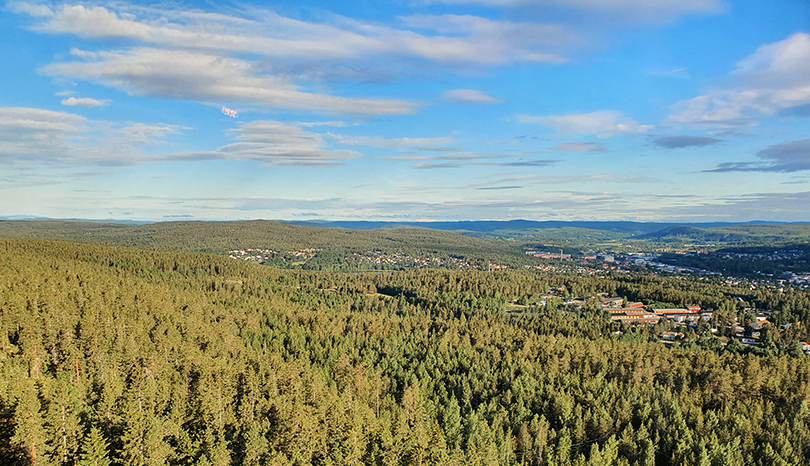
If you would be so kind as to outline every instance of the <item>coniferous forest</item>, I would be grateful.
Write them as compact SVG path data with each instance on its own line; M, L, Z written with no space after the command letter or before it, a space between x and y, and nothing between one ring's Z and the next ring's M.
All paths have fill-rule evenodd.
M22 239L0 240L0 463L18 465L343 465L455 464L460 465L802 465L810 463L810 360L792 347L807 332L799 325L773 332L768 343L755 351L719 345L710 334L694 343L666 348L650 337L651 328L625 328L620 338L605 313L587 306L577 313L551 307L511 315L503 311L506 301L565 285L572 293L601 290L637 299L721 307L736 295L767 305L792 322L807 321L810 305L806 291L794 290L779 294L730 288L707 282L675 282L653 277L569 277L532 272L423 270L371 273L338 273L279 269L206 254L162 252L98 245Z

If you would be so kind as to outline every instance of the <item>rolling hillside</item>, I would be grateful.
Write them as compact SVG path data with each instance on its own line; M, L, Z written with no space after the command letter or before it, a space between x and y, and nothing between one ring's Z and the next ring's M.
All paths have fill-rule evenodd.
M810 241L810 224L744 224L705 228L688 225L679 225L670 227L657 231L635 236L636 239L670 243L675 242L714 243L721 245L781 245L802 243Z
M108 245L128 246L155 250L208 252L222 254L233 248L272 248L280 250L306 248L365 250L379 249L391 251L436 252L466 255L484 252L504 254L520 252L514 245L467 236L458 233L417 228L374 230L351 230L339 228L321 228L285 224L263 220L228 222L167 222L133 226L117 224L45 220L41 221L0 221L0 238L21 238L54 239Z

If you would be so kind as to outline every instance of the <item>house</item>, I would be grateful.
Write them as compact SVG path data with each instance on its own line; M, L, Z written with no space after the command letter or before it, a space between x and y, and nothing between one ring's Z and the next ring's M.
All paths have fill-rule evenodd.
M689 313L684 309L652 309L660 318L665 318L670 319L676 322L683 322L687 320L686 318Z
M664 331L662 335L662 339L669 340L676 340L674 339L679 338L683 339L684 338L684 334L680 332L676 332Z
M621 309L615 309L611 310L611 320L618 321L625 323L643 323L654 324L659 321L660 317L653 312L649 312L645 310L637 308L625 308Z
M644 306L643 302L628 302L627 307L630 308L640 308Z
M600 299L600 307L605 308L618 308L622 306L624 299L620 297L614 297L612 298Z
M670 316L670 315L685 314L690 313L689 309L683 308L656 308L652 310L659 314Z

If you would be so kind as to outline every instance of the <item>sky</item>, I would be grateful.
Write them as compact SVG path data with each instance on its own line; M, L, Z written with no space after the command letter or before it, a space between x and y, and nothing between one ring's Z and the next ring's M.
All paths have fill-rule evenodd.
M388 0L264 2L123 2L0 2L0 216L168 221L245 219L419 221L485 220L782 221L810 221L810 2L804 0Z

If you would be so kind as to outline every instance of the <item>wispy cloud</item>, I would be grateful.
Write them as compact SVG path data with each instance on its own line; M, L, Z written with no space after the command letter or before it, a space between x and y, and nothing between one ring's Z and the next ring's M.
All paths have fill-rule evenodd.
M346 98L302 91L287 79L275 76L262 74L255 65L244 60L185 50L171 50L151 48L135 48L122 52L87 52L73 49L72 54L84 60L78 61L50 64L40 70L47 75L92 81L140 96L180 99L204 102L238 102L266 107L315 111L383 115L390 115L412 113L416 107L415 103L399 100Z
M448 162L436 163L421 163L413 164L411 168L423 170L425 169L448 168L457 168L462 166L462 163L458 161L446 161Z
M432 146L430 147L418 147L417 149L421 151L434 152L460 152L463 150L459 147L447 146Z
M681 206L671 206L666 209L665 214L671 218L692 221L710 219L714 221L751 221L753 212L758 220L787 221L796 221L800 219L806 219L810 209L810 192L761 192L727 197L727 198L701 202L694 202Z
M549 148L548 150L554 150L568 152L606 152L608 149L603 144L594 142L573 142L569 143L561 143Z
M293 124L297 126L306 127L317 127L321 126L336 127L344 127L351 126L350 124L343 121L314 121L310 122L294 122Z
M441 153L435 155L407 155L383 157L383 159L397 161L422 161L411 166L417 169L446 168L458 168L468 164L472 165L511 166L547 166L560 161L558 160L543 160L534 158L536 154L524 152L518 153L461 152Z
M495 104L504 102L505 100L491 96L481 91L469 89L457 89L455 90L449 90L444 92L442 97L445 101L453 103L472 104Z
M319 167L341 165L345 160L359 156L356 152L343 149L331 150L327 148L323 135L307 131L297 126L269 120L260 120L242 124L230 132L236 142L221 147L214 151L183 154L173 154L165 157L172 159L200 159L253 160L272 165Z
M720 163L717 167L704 171L713 172L753 171L768 172L792 172L810 170L810 139L804 139L770 146L759 151L756 156L761 160L757 162L728 162Z
M163 144L168 136L182 133L184 128L175 125L138 123L114 124L104 121L92 121L75 114L32 108L0 107L0 161L15 165L33 160L56 165L88 165L93 164L112 165L138 163L150 159L143 154L142 148L148 145Z
M692 147L703 147L723 142L723 140L715 138L707 137L684 135L678 136L657 137L653 139L653 143L661 147L673 149Z
M781 41L760 46L754 53L737 63L736 69L729 75L730 85L708 90L705 94L680 102L673 107L674 112L666 119L669 124L697 127L735 127L757 124L760 118L781 113L790 113L810 104L810 33L796 33Z
M363 22L334 15L319 23L289 18L269 10L258 8L231 9L231 14L195 14L169 8L147 8L124 3L112 3L102 6L63 5L52 7L24 2L11 3L11 10L37 19L35 30L50 33L72 34L89 39L124 39L160 47L204 50L209 52L248 53L276 58L316 60L331 59L355 60L367 57L393 57L414 58L443 63L496 64L519 62L561 62L565 59L553 51L562 43L580 40L567 28L561 25L499 21L468 15L413 15L400 18L406 29ZM420 34L413 30L427 30L431 34Z
M397 115L415 112L420 105L411 101L369 97L343 97L326 92L320 82L348 80L362 82L386 80L430 66L457 73L476 68L526 63L561 63L567 61L566 52L585 43L570 26L537 22L496 20L470 15L414 15L399 17L393 25L365 22L323 12L316 22L292 18L264 8L249 6L233 7L216 11L186 11L170 5L148 7L120 1L91 5L18 1L9 3L7 10L31 17L33 31L50 34L70 34L86 40L103 41L101 49L90 51L74 50L73 58L42 67L43 74L60 78L94 82L141 96L191 100L222 105L241 103L261 108L306 110L316 112L380 115ZM450 90L446 97L455 102L495 104L501 100L476 90ZM119 48L103 48L116 43Z
M535 116L523 114L515 115L519 123L536 124L551 128L560 133L567 134L595 135L600 138L605 138L620 134L639 134L654 128L650 125L640 125L634 120L617 111L606 110L587 113L557 115Z
M503 186L483 187L477 188L475 189L482 190L506 190L517 189L521 189L524 187L522 186L517 185L514 185L510 186Z
M611 18L619 18L633 21L656 22L668 22L689 15L702 15L719 14L728 10L728 3L722 0L686 0L682 1L668 0L647 1L643 0L422 0L426 3L461 4L473 4L494 7L509 7L538 6L561 7L597 14L605 15Z
M690 77L689 73L688 68L684 67L679 68L663 69L654 70L647 73L650 76L654 76L676 78L680 78L685 79Z
M504 162L475 162L475 164L480 165L486 165L506 167L543 167L552 165L556 163L560 160L535 159L520 159L520 160Z
M414 138L405 137L385 139L387 138L364 136L349 136L333 133L328 133L330 137L334 139L340 144L354 146L362 146L382 148L409 148L427 145L432 145L447 144L456 142L453 138L444 136L440 137Z
M26 163L33 159L56 165L131 165L169 160L201 161L206 160L253 160L272 165L308 166L315 167L339 165L360 154L350 150L329 148L324 135L306 130L297 125L268 120L260 120L240 124L228 132L234 142L210 151L176 152L168 149L158 153L144 153L143 147L166 145L168 136L180 134L188 128L164 124L129 123L118 125L103 121L92 121L74 114L37 109L0 107L0 162L12 164Z
M107 105L108 101L104 100L100 100L89 98L79 98L71 97L67 99L63 99L60 103L65 106L75 106L87 108L102 107Z

